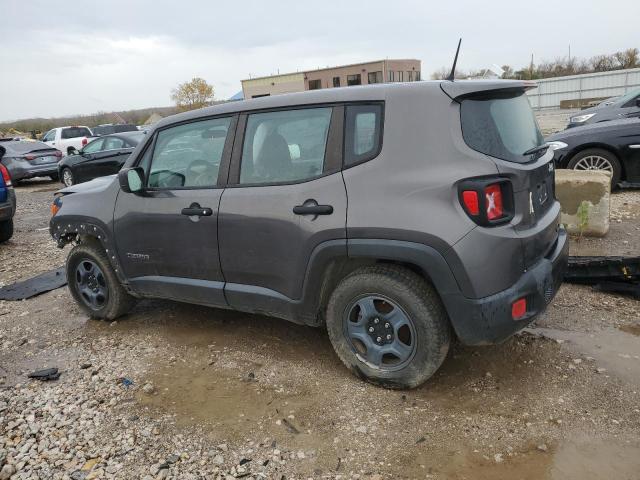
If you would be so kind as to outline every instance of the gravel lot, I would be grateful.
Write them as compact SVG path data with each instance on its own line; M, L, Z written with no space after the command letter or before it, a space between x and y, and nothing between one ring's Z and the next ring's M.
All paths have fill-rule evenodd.
M107 323L86 319L64 288L21 302L0 302L0 479L179 479L257 478L276 479L337 478L383 479L638 479L640 468L640 304L635 300L597 292L588 287L564 285L547 313L531 329L498 346L477 348L455 347L441 370L425 386L408 392L388 391L365 384L349 374L333 353L325 332L268 318L163 301L145 301L119 322ZM5 285L61 265L69 249L57 250L46 231L54 183L33 181L17 187L18 208L15 238L0 247L0 285ZM614 193L612 231L606 239L572 241L572 254L639 254L640 191ZM41 382L25 377L32 370L56 366L63 372L57 381Z

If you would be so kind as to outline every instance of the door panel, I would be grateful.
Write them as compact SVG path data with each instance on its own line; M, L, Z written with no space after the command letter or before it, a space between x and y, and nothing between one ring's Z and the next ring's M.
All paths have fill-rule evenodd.
M221 265L226 282L225 293L230 305L240 310L259 311L291 317L285 313L287 303L300 299L308 263L313 251L320 243L330 240L344 240L346 255L346 191L341 172L343 107L318 106L312 108L284 109L241 116L238 129L243 135L236 141L230 167L229 184L222 195L219 217L219 234Z
M291 299L300 299L308 261L314 248L324 241L338 239L346 239L346 192L341 173L337 172L305 183L288 185L228 188L223 192L220 209L219 224L221 266L227 282L260 287L275 291ZM333 213L326 215L300 215L292 213L294 208L310 200L314 200L321 205L332 205ZM234 305L233 296L228 294L229 303L236 308L243 308L242 305ZM227 285L228 291L235 288Z
M148 192L145 196L119 192L115 212L115 235L118 253L126 278L132 279L142 277L166 277L162 278L146 278L148 288L157 287L155 295L166 297L166 286L177 283L176 278L223 282L218 253L217 230L217 213L222 189L204 189L200 190L180 190ZM202 208L211 208L212 212L210 216L193 217L182 214L182 209L188 207L197 202ZM218 291L212 291L210 305L225 305L221 283ZM195 302L191 295L197 294L186 289L170 297ZM144 294L154 295L153 291L145 289Z
M133 288L141 294L217 306L226 306L223 290L224 282L220 266L217 229L218 209L223 189L216 186L225 172L218 175L220 163L228 162L233 142L235 117L224 117L196 121L167 127L157 132L153 141L136 163L147 172L146 189L138 194L119 193L114 216L117 251L125 274Z

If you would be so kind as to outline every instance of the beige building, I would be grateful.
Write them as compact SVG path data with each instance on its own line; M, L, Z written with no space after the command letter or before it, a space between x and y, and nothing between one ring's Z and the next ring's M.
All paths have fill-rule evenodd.
M421 77L421 60L409 59L387 59L378 61L368 62L300 72L248 79L242 81L244 99L317 89L391 82L404 82L419 81Z

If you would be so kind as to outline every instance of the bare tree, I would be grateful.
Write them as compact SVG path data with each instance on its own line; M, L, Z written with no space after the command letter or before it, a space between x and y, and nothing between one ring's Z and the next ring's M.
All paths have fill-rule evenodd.
M180 84L176 88L172 90L171 99L175 102L178 109L183 111L201 108L209 105L214 98L214 87L201 78L195 76L191 81Z

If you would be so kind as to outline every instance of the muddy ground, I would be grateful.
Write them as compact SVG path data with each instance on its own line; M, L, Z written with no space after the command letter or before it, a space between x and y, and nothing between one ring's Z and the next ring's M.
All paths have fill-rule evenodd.
M163 301L142 301L129 316L111 324L90 320L74 305L66 288L20 302L0 302L0 462L11 479L173 478L180 479L218 478L505 479L640 479L640 303L631 299L594 291L589 287L564 284L551 307L532 328L497 346L477 348L455 346L440 371L425 385L413 391L387 391L355 379L336 358L324 330L297 326L280 320ZM0 247L0 284L4 285L63 264L67 250L57 250L46 231L54 183L34 181L19 186L15 237ZM572 254L639 254L640 191L614 193L612 231L606 239L572 241ZM27 379L25 373L53 365L63 371L58 381L42 382Z

